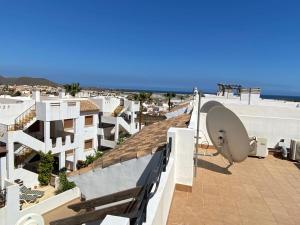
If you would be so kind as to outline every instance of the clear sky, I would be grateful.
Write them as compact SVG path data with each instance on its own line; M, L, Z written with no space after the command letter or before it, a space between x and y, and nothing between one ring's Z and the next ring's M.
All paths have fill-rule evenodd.
M190 90L195 86L207 91L216 90L216 82L225 82L240 83L245 86L257 86L263 88L264 93L300 95L300 1L258 0L245 1L241 0L179 1L131 0L72 0L68 1L60 0L0 0L0 74L6 76L27 76L45 77L60 83L79 82L83 85L114 87Z

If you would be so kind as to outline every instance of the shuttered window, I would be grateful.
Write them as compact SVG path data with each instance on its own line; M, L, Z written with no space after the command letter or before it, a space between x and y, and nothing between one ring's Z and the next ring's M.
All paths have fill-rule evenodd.
M69 128L73 128L73 119L67 119L65 120L64 121L64 128L68 129Z
M74 149L70 150L68 150L65 152L66 156L67 157L75 155L74 154Z
M85 144L84 149L88 150L86 149L92 149L93 147L93 139L88 139L90 140L85 140Z
M85 116L85 126L89 126L93 125L93 116Z

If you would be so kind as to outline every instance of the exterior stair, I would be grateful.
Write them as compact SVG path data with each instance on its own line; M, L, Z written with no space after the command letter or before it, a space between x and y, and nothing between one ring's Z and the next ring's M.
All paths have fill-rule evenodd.
M27 126L33 124L36 120L36 106L35 104L33 105L21 114L15 119L15 123L14 124L9 126L8 129L8 131L24 130L25 129L29 127Z
M15 154L18 155L26 155L32 152L33 150L27 146L21 144L15 151Z
M124 108L124 106L122 105L120 105L118 106L117 107L112 114L112 116L116 117L119 116L120 112L121 114Z
M18 138L14 141L17 142L18 142L23 145L36 151L43 151L45 148L45 143L27 134L21 130L17 130L16 133L15 137L17 137Z

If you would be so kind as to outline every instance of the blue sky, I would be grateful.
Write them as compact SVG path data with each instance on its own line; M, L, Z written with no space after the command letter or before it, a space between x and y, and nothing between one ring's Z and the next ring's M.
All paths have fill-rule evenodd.
M261 0L243 1L239 0L183 1L152 1L96 0L80 1L74 0L66 1L0 0L0 74L7 76L27 76L45 77L60 83L79 82L83 85L114 87L186 90L191 90L195 85L206 91L215 91L217 82L227 82L240 83L246 86L258 86L263 88L264 93L300 95L300 1Z

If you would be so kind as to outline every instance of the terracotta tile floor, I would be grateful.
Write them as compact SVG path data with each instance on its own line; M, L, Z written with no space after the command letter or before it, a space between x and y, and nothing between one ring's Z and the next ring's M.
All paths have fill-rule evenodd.
M194 181L192 193L175 191L171 208L168 220L168 225L300 225L300 165L293 162L279 159L270 154L267 158L261 159L249 157L246 161L234 165L227 171L223 168L227 165L221 156L213 157L202 156L199 161L198 174Z
M49 225L50 222L54 220L60 219L74 215L78 214L72 210L66 207L69 206L67 205L74 204L80 202L80 201L79 197L78 199L74 199L74 200L67 203L43 215L45 225Z

